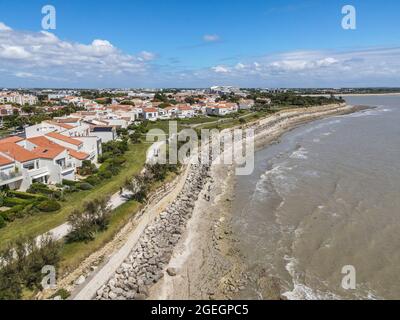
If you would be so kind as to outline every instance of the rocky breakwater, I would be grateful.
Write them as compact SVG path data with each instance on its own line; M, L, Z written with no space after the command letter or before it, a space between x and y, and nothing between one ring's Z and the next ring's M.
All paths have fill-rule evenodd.
M156 283L167 273L171 276L175 275L178 270L170 269L165 269L171 258L175 246L180 239L191 216L197 199L209 177L210 166L202 164L190 165L188 176L182 190L174 201L158 216L146 227L138 242L125 260L108 282L98 290L95 298L99 300L132 299L146 299L148 296L148 291L149 287Z

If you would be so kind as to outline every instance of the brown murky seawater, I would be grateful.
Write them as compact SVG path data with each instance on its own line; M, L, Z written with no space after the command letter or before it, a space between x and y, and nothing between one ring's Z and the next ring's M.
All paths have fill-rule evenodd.
M373 97L347 97L348 103L376 106L378 108L349 115L332 117L307 124L285 134L280 143L268 147L256 153L256 169L251 176L239 177L235 192L234 210L235 234L241 240L240 245L250 269L263 269L270 275L279 279L285 296L290 299L400 299L400 96L377 96ZM342 288L342 268L347 265L353 265L356 271L356 290L346 290ZM259 298L260 294L255 287L245 291L245 298Z

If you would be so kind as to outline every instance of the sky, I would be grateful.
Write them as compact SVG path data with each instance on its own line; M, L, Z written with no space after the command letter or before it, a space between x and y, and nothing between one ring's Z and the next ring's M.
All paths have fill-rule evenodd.
M386 86L400 87L400 1L396 0L328 0L116 0L112 1L100 0L44 0L0 0L0 87L104 88L117 87L208 87L214 85L231 85L245 87L344 87ZM352 5L356 11L356 29L343 29L342 24L343 15L342 8L346 5ZM46 14L42 14L42 7L52 5L55 9L55 29L43 29L42 21Z

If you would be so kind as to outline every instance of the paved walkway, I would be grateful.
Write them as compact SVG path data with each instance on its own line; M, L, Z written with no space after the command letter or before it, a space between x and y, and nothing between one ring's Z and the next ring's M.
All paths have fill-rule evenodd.
M91 279L80 288L78 293L73 298L73 300L88 300L93 299L97 292L110 278L129 255L132 249L136 244L142 234L151 221L153 221L168 205L174 201L182 189L186 181L190 166L187 166L185 171L172 191L155 203L149 203L148 208L140 218L133 232L129 236L124 245L116 252L110 258Z

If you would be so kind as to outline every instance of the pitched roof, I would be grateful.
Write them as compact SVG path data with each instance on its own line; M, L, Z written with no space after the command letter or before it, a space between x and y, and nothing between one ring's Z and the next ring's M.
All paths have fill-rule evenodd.
M0 140L0 143L16 143L24 140L23 138L16 136L12 136L10 137L4 138Z
M49 132L51 133L46 134L46 136L51 137L51 138L66 142L67 143L78 146L82 144L82 141L63 135L59 133L53 132Z
M68 149L70 148L67 149L70 155L75 158L79 160L84 160L88 158L89 156L90 155L83 152L79 152L72 149Z
M67 149L63 147L46 138L42 136L38 136L40 137L35 137L26 139L37 146L31 151L34 153L40 157L40 158L53 159L58 155Z
M58 126L68 130L74 128L74 126L67 124L63 123L59 123L55 121L50 120L46 120L48 121L44 121L50 124Z
M143 112L157 112L159 111L155 108L151 107L146 107L148 108L143 108Z
M183 105L178 107L180 111L189 111L193 110L192 107Z
M6 154L10 157L18 161L19 162L24 162L40 158L36 155L36 154L28 150L27 150L20 146L14 143L1 143L0 146L0 152L2 152Z
M14 161L9 159L5 157L0 155L0 166L2 166L10 164L14 162Z

